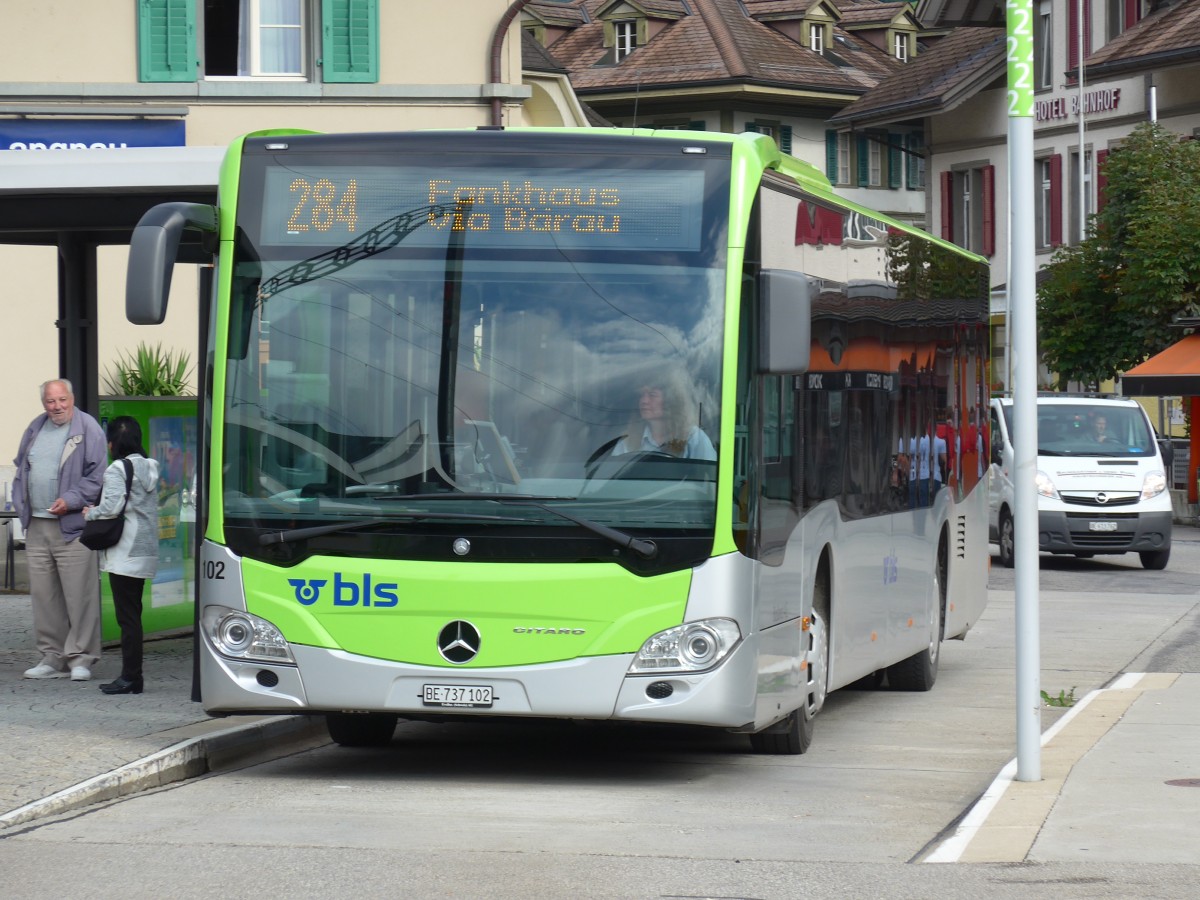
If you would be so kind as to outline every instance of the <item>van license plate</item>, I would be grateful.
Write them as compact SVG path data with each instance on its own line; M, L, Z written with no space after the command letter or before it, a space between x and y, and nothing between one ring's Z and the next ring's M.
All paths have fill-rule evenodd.
M422 701L423 705L451 708L490 708L493 704L493 687L488 685L423 684Z
M1096 532L1113 532L1117 530L1118 526L1118 522L1106 521L1093 521L1089 523L1089 530Z

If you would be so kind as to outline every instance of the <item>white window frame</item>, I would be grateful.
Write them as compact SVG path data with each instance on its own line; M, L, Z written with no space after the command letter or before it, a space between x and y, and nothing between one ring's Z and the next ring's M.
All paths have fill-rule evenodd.
M1082 239L1079 220L1079 171L1080 155L1077 147L1070 152L1069 183L1063 186L1064 191L1069 191L1070 201L1066 204L1070 212L1071 220L1064 229L1065 244L1074 245L1080 243ZM1084 229L1086 234L1087 224L1095 211L1094 168L1094 155L1091 147L1086 147L1083 154L1083 167Z
M870 137L867 142L868 158L868 187L880 187L883 183L883 149L879 141Z
M894 34L894 54L895 58L902 62L907 62L909 57L909 35L905 32L898 32Z
M203 75L205 81L229 81L246 79L297 82L309 81L311 73L311 53L310 45L313 26L312 0L298 0L300 23L296 25L262 25L263 7L262 0L238 0L239 33L236 41L237 75ZM265 30L295 30L299 32L299 70L292 72L264 72L262 45Z
M262 0L250 0L251 20L254 30L254 38L251 43L251 72L256 77L305 77L307 70L307 31L306 26L307 10L305 0L296 0L300 21L296 24L275 23L263 24L264 11ZM299 71L271 72L263 71L263 54L264 38L273 30L281 33L294 32L299 34Z
M847 185L851 183L851 135L847 132L839 132L837 136L838 141L837 150L837 184L842 185Z
M1051 0L1039 0L1034 19L1034 89L1053 88L1053 17Z
M824 40L825 34L824 25L817 23L809 23L809 41L810 49L819 54L823 55L824 49Z
M613 23L614 45L614 61L619 62L630 55L637 47L637 20L620 20Z
M1035 159L1035 247L1041 251L1052 248L1052 184L1049 157Z

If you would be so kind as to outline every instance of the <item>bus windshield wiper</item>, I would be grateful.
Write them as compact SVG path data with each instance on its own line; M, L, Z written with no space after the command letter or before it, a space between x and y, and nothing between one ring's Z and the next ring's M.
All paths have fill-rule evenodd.
M393 523L400 520L475 521L480 520L494 522L526 522L522 517L455 513L438 513L411 511L385 517L366 518L266 533L259 536L258 543L262 546L287 543L344 531L370 528Z
M448 493L444 494L418 494L390 495L377 499L392 501L463 500L484 500L507 506L532 507L570 521L623 549L627 549L644 559L653 559L657 554L657 546L654 541L640 539L621 531L541 502L533 495L478 493ZM506 517L477 516L468 518L493 518L506 521Z

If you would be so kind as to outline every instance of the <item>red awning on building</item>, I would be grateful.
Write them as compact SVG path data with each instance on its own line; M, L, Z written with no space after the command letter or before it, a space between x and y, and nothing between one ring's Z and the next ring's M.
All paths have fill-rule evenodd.
M1134 396L1200 396L1200 333L1188 336L1125 373L1121 378L1122 394Z

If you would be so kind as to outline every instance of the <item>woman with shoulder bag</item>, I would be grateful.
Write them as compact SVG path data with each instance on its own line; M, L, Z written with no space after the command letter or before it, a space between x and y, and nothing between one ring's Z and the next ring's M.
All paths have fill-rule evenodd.
M99 687L106 694L140 694L143 690L142 660L143 656L142 601L145 581L156 574L158 559L158 527L157 502L158 462L146 456L139 423L131 416L118 416L108 423L106 436L113 461L105 472L102 492L98 505L83 509L85 520L108 519L124 514L125 523L118 544L100 551L100 569L108 573L117 621L121 631L122 668L120 677ZM126 460L133 465L127 500Z

